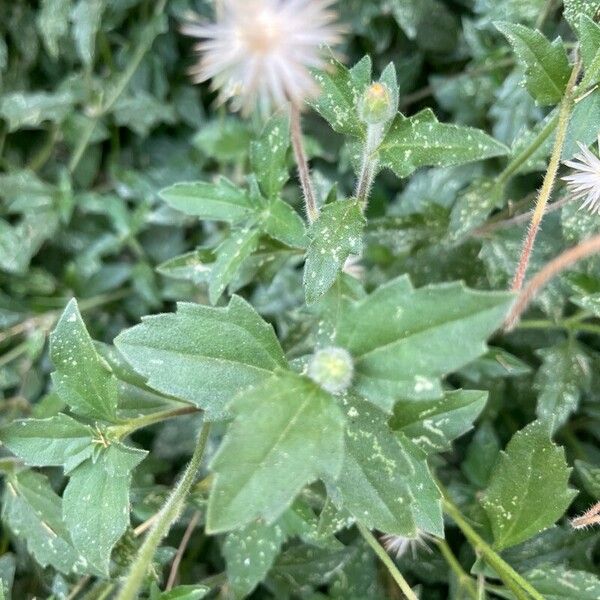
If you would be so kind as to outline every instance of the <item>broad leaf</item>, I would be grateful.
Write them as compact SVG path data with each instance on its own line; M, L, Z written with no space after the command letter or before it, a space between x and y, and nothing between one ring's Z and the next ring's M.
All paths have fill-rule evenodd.
M252 214L255 209L247 192L241 189L224 177L220 177L215 183L202 182L178 183L161 191L160 195L171 207L188 215L195 216L207 220L218 220L233 223L237 222Z
M25 470L12 475L6 482L2 508L2 518L16 536L26 541L29 551L43 568L49 565L64 573L84 572L86 568L86 561L73 547L62 516L62 500L53 490L45 476L29 470Z
M339 478L333 484L339 493L342 506L369 528L375 528L390 534L415 537L420 530L443 537L443 525L439 491L430 474L424 454L402 434L394 434L386 423L387 415L379 409L366 401L351 398L346 405L347 422L344 461Z
M525 72L525 84L529 92L540 104L547 105L557 104L561 100L569 78L570 70L567 54L560 37L551 43L538 31L516 23L500 22L495 25L507 38L513 47L519 61Z
M457 369L486 352L485 341L502 322L512 301L510 293L471 291L459 283L443 284L414 289L407 277L400 277L382 286L365 298L357 302L343 299L337 314L333 343L349 351L354 358L356 390L389 412L398 396L408 399L435 399L442 395L440 377Z
M489 518L494 536L494 546L501 550L522 542L551 526L565 511L576 494L568 485L570 470L567 466L563 449L554 445L550 439L548 425L540 421L535 421L514 435L507 447L505 452L501 452L483 499L482 504Z
M313 303L329 290L335 281L350 253L360 254L362 247L362 239L363 231L366 221L363 215L359 202L353 199L335 201L325 206L318 218L312 225L308 232L310 242L307 252L304 273L304 284L307 303Z
M334 399L306 378L289 372L282 372L248 391L240 393L234 400L231 407L235 417L220 448L211 465L215 479L208 506L207 529L213 533L241 527L258 518L263 518L268 524L275 522L304 486L322 476L334 478L339 474L343 456L343 416Z
M285 537L282 527L276 523L269 526L260 520L249 524L241 530L231 532L227 535L223 548L223 553L227 566L227 575L229 584L236 597L241 598L247 597L265 577L275 561Z
M286 361L278 341L271 326L264 322L251 306L235 295L226 308L216 308L186 303L179 303L177 313L146 317L141 324L122 333L115 340L115 345L135 370L148 379L148 385L158 391L178 397L206 410L213 416L222 414L226 402L242 389L261 382L268 378L277 367L286 367Z
M78 466L71 474L63 495L63 515L74 546L89 563L104 574L108 574L109 562L112 549L129 525L129 489L131 482L131 472L143 459L147 452L114 443L101 451L95 460L89 459Z
M84 325L75 300L70 300L50 337L50 356L56 370L51 376L58 395L69 405L74 412L83 416L108 421L116 421L117 397L117 383L108 365L95 350L92 340Z
M449 166L462 164L507 154L508 148L482 131L477 129L439 122L430 109L426 109L408 118L398 113L378 150L381 166L389 168L399 177L406 177L418 168L425 166Z
M81 462L90 456L93 450L93 439L94 433L92 428L77 421L63 414L45 419L36 419L18 420L0 429L0 439L7 448L29 465L36 466L64 466L67 471L73 469Z
M290 142L290 133L289 120L288 116L274 115L266 124L258 140L251 143L250 150L250 155L252 167L262 191L267 198L274 198L281 192L288 178L287 156Z
M584 571L568 569L562 566L550 567L545 566L528 572L526 578L542 596L546 600L597 600L600 596L600 580L595 574Z
M470 430L474 421L484 408L487 398L487 392L471 390L458 390L451 392L445 392L441 399L416 401L400 400L394 405L394 414L391 420L390 425L393 430L400 432L410 439L427 454L449 450L451 441Z

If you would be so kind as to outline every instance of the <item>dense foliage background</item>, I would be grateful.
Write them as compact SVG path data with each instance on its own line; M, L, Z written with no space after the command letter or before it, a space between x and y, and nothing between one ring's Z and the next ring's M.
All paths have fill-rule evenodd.
M244 188L250 167L250 146L265 125L257 114L245 120L216 105L208 86L192 86L185 72L194 61L190 42L177 31L189 9L210 16L211 2L184 0L18 0L0 3L0 413L4 426L24 417L49 418L64 409L67 402L52 383L48 339L69 299L74 296L98 351L112 366L118 382L121 414L155 410L165 400L126 365L110 344L116 335L148 314L174 311L175 300L224 304L233 291L247 299L265 320L273 324L288 359L300 361L315 348L317 311L305 306L302 282L303 252L280 241L294 230L255 241L247 259L215 274L216 248L231 232L222 222L202 221L171 208L158 193L179 181L212 181L219 174ZM406 273L415 287L459 280L478 290L506 290L514 272L529 214L553 144L551 122L562 95L533 99L539 89L523 86L524 72L542 68L525 48L517 56L496 21L538 27L550 41L560 35L569 53L575 49L581 10L594 17L597 2L565 2L545 0L340 0L338 9L349 30L339 56L350 67L369 54L375 79L391 61L397 72L400 111L408 117L429 106L440 121L480 128L510 149L507 155L459 166L424 168L401 180L386 169L375 182L367 215L361 276L367 292ZM484 390L455 397L440 413L450 427L432 433L411 403L396 409L390 425L435 446L429 465L468 521L518 573L526 574L545 598L600 599L597 530L573 531L561 513L544 516L549 504L572 498L565 479L577 493L566 516L578 514L600 499L600 341L600 262L595 258L580 263L546 287L515 331L492 338L489 352L446 378L446 389ZM401 597L394 583L343 513L327 516L319 483L307 488L288 516L284 534L271 541L277 551L255 575L244 573L244 561L261 551L242 535L205 535L203 528L210 477L205 465L184 513L156 555L152 598L198 598L206 592L223 597L369 599ZM113 556L106 569L74 569L66 547L56 546L66 536L59 498L67 482L60 467L27 470L3 447L0 471L5 474L0 569L5 598L109 598L139 547L145 522L156 513L194 449L202 417L191 413L133 433L131 445L150 453L130 458L131 486L131 528L111 541L89 538L101 564ZM473 598L479 574L487 575L485 594L514 598L449 520L444 547L431 540L398 558L399 569L425 599ZM321 198L352 196L354 147L314 111L306 111L304 123L314 179ZM580 212L559 183L532 256L530 274L568 247L600 231L600 216ZM578 141L591 145L600 130L600 91L593 90L577 99L562 156L572 157ZM500 452L512 438L501 483L497 476L485 496L505 495L519 505L519 519L510 534L493 522L481 501ZM178 583L208 587L180 588L179 595L161 595L174 555L191 520L194 530L177 572ZM73 499L84 522L103 509L103 498L87 498L85 485ZM283 199L303 215L301 194L293 176L282 191ZM226 428L217 423L206 448L210 459ZM518 484L530 476L542 479L544 488L523 491ZM458 335L445 341L450 355L467 343ZM243 577L265 582L253 592ZM549 427L572 472L546 433ZM512 437L537 418L524 437ZM86 491L95 496L92 478Z

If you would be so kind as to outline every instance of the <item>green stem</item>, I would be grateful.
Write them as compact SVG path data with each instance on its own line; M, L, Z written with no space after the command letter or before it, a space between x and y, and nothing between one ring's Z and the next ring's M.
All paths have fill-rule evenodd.
M57 125L53 123L48 133L45 141L36 154L32 157L27 166L27 168L33 171L37 171L43 167L49 159L51 155L59 134L59 129Z
M19 344L5 354L0 357L0 368L3 367L9 363L27 352L28 348L28 342L26 341Z
M180 408L167 410L158 412L132 419L122 424L109 427L109 431L115 438L120 440L130 434L140 429L178 416L200 412L200 409L194 406L186 406Z
M468 523L458 508L446 497L443 501L443 508L447 515L450 516L471 544L481 555L504 583L515 595L518 600L528 600L529 597L538 600L544 600L543 596L526 580L520 575L493 550L476 532Z
M202 428L195 451L183 475L171 494L159 512L156 520L146 537L127 575L124 583L115 600L135 600L142 585L160 542L168 533L172 525L178 518L183 508L187 497L201 463L210 430L210 423L205 423Z
M596 334L600 334L600 325L598 325L587 323L568 322L567 320L563 321L555 322L548 320L534 319L532 320L525 320L518 323L517 328L520 329L564 329L569 331Z
M442 555L454 573L458 581L460 588L466 590L467 592L473 600L478 600L478 593L476 584L468 574L464 570L458 560L445 540L440 539L436 539L436 544Z
M383 563L401 590L408 600L418 600L418 598L415 594L398 569L394 562L370 531L370 530L361 523L357 521L357 527L360 533L373 550L378 557Z
M376 151L382 140L383 128L383 124L369 124L367 130L367 138L363 150L363 155L361 169L356 188L355 195L361 206L364 213L367 209L369 196L378 168L378 161Z

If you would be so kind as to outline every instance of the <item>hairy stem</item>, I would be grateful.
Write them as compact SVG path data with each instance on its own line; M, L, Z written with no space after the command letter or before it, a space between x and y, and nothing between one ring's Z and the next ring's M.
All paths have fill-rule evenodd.
M525 277L529 261L545 210L552 193L559 165L574 102L574 89L581 67L581 63L578 59L571 73L559 111L556 138L546 174L539 194L524 242L521 254L511 287L512 290L520 290Z
M126 577L123 585L115 600L135 600L142 585L157 549L161 541L168 533L172 525L178 518L183 508L190 489L200 466L210 431L210 423L204 423L194 453L184 473L158 514L157 518L144 541Z
M520 575L493 550L476 532L467 522L458 508L446 497L443 501L443 508L447 515L450 516L476 551L478 551L507 587L511 590L518 600L529 600L530 597L536 600L544 600L543 596L526 580Z
M355 192L355 196L360 203L364 212L367 207L369 194L378 169L378 160L375 153L381 142L383 128L382 124L369 124L367 130L367 138L364 145L361 169Z
M121 439L137 430L178 416L200 412L200 409L194 406L184 406L178 408L157 412L132 419L122 424L109 427L109 432L118 439Z
M505 330L512 330L522 314L538 291L542 288L556 275L581 260L600 252L600 235L596 235L567 250L544 266L531 280L528 284L522 291L507 318L505 322Z
M290 113L291 121L290 128L291 140L297 165L299 178L304 197L306 215L309 223L313 223L319 216L319 210L316 201L316 196L312 185L308 163L302 137L301 120L300 112L298 106L292 102Z
M357 526L360 533L373 550L378 557L386 567L392 577L398 585L405 596L409 600L419 600L398 569L394 562L370 531L370 530L361 523L357 521Z

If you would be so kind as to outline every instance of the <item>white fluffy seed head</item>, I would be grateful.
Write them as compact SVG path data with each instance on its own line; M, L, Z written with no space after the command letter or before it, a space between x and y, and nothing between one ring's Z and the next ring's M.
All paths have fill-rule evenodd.
M569 166L572 170L571 174L562 178L563 180L567 182L567 186L573 198L583 200L581 207L587 209L593 213L600 214L600 159L584 145L578 142L581 152L575 155L573 160L565 161L565 165ZM600 137L599 142L600 147Z
M219 90L219 102L231 100L233 109L243 109L246 114L258 106L276 107L291 101L299 106L305 98L315 94L316 86L309 69L325 67L323 48L340 42L341 28L336 23L337 15L331 7L336 0L221 0L218 5L215 23L190 22L181 29L184 33L202 40L194 48L200 55L199 62L190 70L194 81L201 82L211 79L213 88Z

